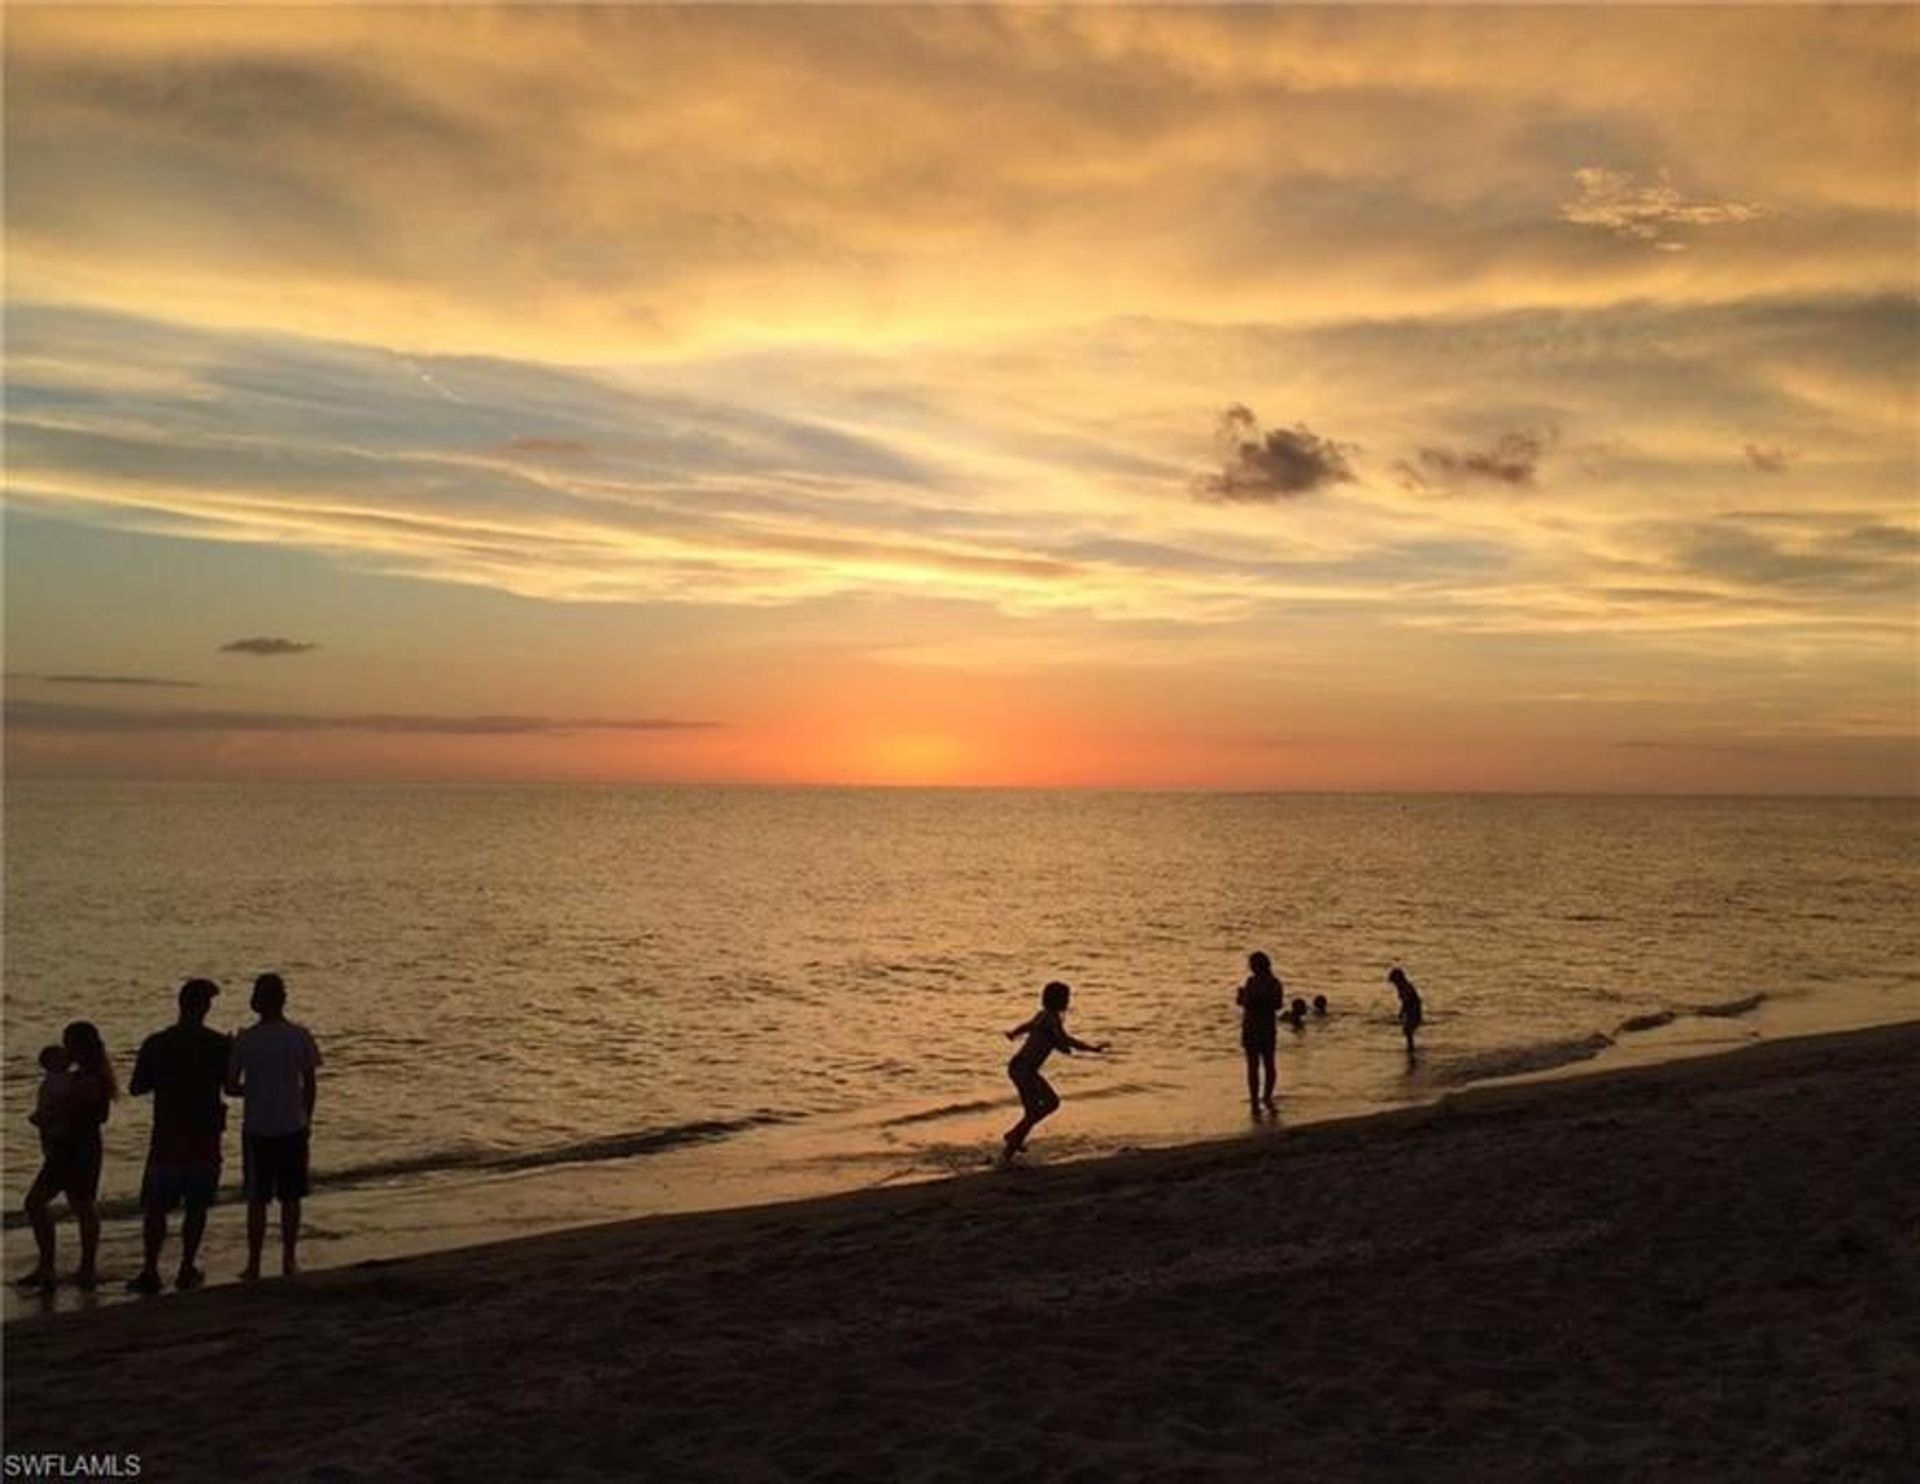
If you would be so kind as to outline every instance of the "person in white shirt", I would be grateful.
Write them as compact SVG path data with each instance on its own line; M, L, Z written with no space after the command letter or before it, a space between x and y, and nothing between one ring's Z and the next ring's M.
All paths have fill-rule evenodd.
M242 1280L258 1279L269 1204L277 1200L280 1206L283 1275L298 1273L297 1253L302 1199L308 1190L310 1125L316 1101L320 1051L309 1031L285 1018L286 987L278 973L263 973L256 979L250 1003L259 1021L235 1035L225 1083L228 1095L243 1098L242 1142L249 1256Z

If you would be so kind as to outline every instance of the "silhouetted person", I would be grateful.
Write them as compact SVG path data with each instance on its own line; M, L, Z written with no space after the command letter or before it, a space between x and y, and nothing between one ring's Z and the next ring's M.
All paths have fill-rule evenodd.
M1423 1009L1420 994L1401 968L1395 967L1386 975L1399 997L1399 1019L1405 1040L1410 1065L1416 1058L1415 1036L1423 1020Z
M279 1201L284 1274L295 1275L302 1200L308 1190L310 1125L317 1095L317 1070L322 1061L316 1042L305 1028L284 1018L286 990L280 975L266 972L257 977L249 1003L260 1019L234 1037L225 1091L243 1098L243 1158L249 1258L241 1279L258 1279L269 1203Z
M1003 1162L1009 1161L1022 1149L1033 1127L1057 1110L1061 1100L1039 1070L1055 1049L1070 1055L1073 1051L1104 1052L1107 1045L1081 1042L1066 1031L1063 1018L1070 1004L1071 992L1069 985L1055 980L1043 986L1042 1007L1031 1019L1006 1033L1008 1040L1026 1036L1025 1042L1009 1062L1008 1073L1019 1094L1024 1115L1004 1136Z
M23 1202L39 1255L36 1267L17 1282L23 1287L50 1288L57 1282L55 1229L50 1207L54 1195L65 1194L80 1232L81 1257L72 1281L83 1290L96 1287L100 1225L96 1202L102 1162L102 1130L119 1090L101 1035L92 1023L78 1020L66 1026L61 1039L65 1084L49 1102L49 1120L42 1124L43 1162Z
M42 1077L36 1092L35 1108L29 1120L38 1130L43 1159L51 1146L59 1140L66 1130L72 1080L69 1059L64 1046L54 1042L42 1048L36 1060L42 1071Z
M1299 1032L1304 1026L1308 1011L1307 1002L1304 998L1295 997L1283 1017L1295 1032Z
M1323 994L1312 997L1312 1013L1315 1019L1325 1018L1328 1014L1329 1008L1327 997Z
M1256 1117L1262 1106L1271 1111L1275 1109L1277 1021L1285 993L1282 983L1272 970L1270 959L1264 952L1254 952L1248 957L1249 976L1236 993L1236 1002L1241 1009L1241 1042L1244 1053L1249 1104Z
M221 1176L226 1109L222 1094L231 1055L231 1038L204 1025L218 987L210 980L194 977L178 990L178 1022L148 1037L139 1049L129 1087L135 1096L154 1093L152 1133L140 1197L143 1214L144 1265L128 1287L140 1293L160 1291L159 1259L167 1237L168 1212L183 1204L182 1251L174 1286L182 1290L199 1287L205 1276L195 1264L210 1207L216 1201Z

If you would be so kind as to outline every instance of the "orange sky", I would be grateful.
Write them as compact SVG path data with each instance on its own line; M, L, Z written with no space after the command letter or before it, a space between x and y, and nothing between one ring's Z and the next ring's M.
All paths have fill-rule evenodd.
M511 9L19 8L7 14L7 766L15 776L558 778L1176 787L1911 792L1916 782L1916 41L1906 9Z

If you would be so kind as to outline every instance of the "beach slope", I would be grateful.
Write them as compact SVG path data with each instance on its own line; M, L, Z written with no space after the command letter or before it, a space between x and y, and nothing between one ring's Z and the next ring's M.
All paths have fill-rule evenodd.
M142 1479L1234 1479L1873 1480L1915 1476L1920 1446L1920 1025L1755 1046L1723 1057L1463 1095L1442 1106L1214 1145L751 1210L651 1220L12 1325L5 1334L7 1451L139 1454Z

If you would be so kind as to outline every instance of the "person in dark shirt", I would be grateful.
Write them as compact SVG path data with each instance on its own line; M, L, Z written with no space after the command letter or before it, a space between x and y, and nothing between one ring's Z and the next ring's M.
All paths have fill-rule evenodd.
M1241 1009L1241 1041L1245 1058L1247 1086L1250 1108L1257 1117L1263 1106L1268 1112L1275 1109L1277 1019L1285 992L1265 952L1254 952L1248 957L1249 977L1236 993L1236 1001ZM1264 1094L1260 1082L1264 1073Z
M131 1093L154 1095L152 1135L142 1187L144 1263L128 1287L146 1294L160 1291L158 1264L167 1236L168 1212L183 1203L182 1255L174 1286L185 1291L205 1281L195 1262L220 1179L226 1110L222 1094L231 1047L230 1037L204 1025L218 985L198 977L183 984L178 994L178 1023L147 1038L138 1053L131 1080Z

